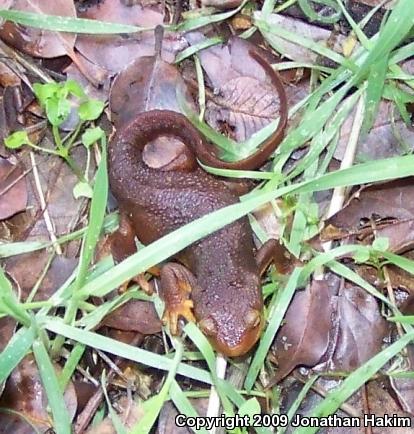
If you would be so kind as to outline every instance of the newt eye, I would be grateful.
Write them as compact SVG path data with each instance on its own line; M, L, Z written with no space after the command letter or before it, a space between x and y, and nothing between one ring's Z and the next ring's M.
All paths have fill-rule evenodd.
M215 321L211 318L208 317L203 319L198 323L199 327L204 334L208 336L216 336L217 334L217 329Z
M246 326L250 329L253 329L260 325L261 320L261 316L259 311L255 309L250 309L246 316L245 321Z

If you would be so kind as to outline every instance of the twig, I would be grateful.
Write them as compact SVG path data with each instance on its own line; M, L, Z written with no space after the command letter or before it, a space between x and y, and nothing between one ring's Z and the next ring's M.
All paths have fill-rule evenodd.
M0 197L5 194L11 189L23 178L34 169L32 168L30 168L26 170L21 174L12 182L8 185L2 190L0 192ZM8 176L10 176L10 174L19 166L15 166L15 168L10 172Z
M34 153L31 150L29 154L31 161L33 170L33 174L37 191L38 192L39 200L41 205L41 209L45 223L55 250L57 255L62 255L62 251L60 246L57 242L57 238L54 232L53 226L46 204L41 184Z
M75 434L81 434L85 431L103 400L104 396L103 390L101 386L95 392L90 399L82 411L78 416L73 430ZM111 382L117 374L112 368L108 373L107 380L107 385ZM133 346L137 345L138 341L140 338L138 332L133 339L129 344ZM115 361L115 365L118 366L123 359L121 357L117 357Z
M342 411L348 414L349 416L354 417L361 417L361 413L354 407L351 405L344 402L339 407ZM315 384L314 383L311 387L312 390L324 398L326 398L328 394L328 392L322 387ZM300 375L294 372L293 375L295 379L305 384L306 380Z
M340 167L341 170L351 167L354 161L364 117L364 111L365 107L364 100L364 94L362 94L358 102L352 127L347 146ZM347 187L341 186L334 189L329 208L326 217L327 219L342 209L347 192ZM325 251L329 251L333 242L329 241L322 244ZM321 279L323 272L320 270L315 273L315 279Z
M348 144L340 167L341 170L352 167L354 161L360 134L364 118L364 110L365 106L364 101L364 93L360 98L357 105L354 120L349 138ZM334 189L328 213L328 218L342 209L347 191L348 187L342 186Z
M46 83L53 81L51 77L39 68L34 64L21 55L17 50L13 49L6 44L0 39L0 47L6 54L15 59L17 63L18 63L22 66L27 70L38 76L40 79ZM29 81L25 81L31 89L31 85Z

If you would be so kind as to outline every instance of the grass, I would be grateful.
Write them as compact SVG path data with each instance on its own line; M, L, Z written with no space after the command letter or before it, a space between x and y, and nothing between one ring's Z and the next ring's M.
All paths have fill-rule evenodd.
M349 22L361 45L348 57L272 24L272 12L275 8L275 1L266 0L261 10L252 14L255 28L275 50L280 49L279 38L298 44L335 63L336 67L327 68L319 64L305 65L311 67L318 86L290 112L300 114L300 124L290 131L275 154L270 172L206 169L221 176L244 177L259 180L263 183L238 203L201 218L147 246L118 265L109 260L90 266L98 238L104 232L113 230L117 223L116 215L105 215L108 190L105 141L101 143L102 156L96 176L87 227L59 238L58 243L63 244L73 239L82 238L82 249L77 269L57 292L39 310L18 301L13 295L10 283L4 274L0 273L0 311L13 317L22 325L0 356L0 383L5 380L28 352L33 350L48 398L55 430L59 433L70 433L70 424L62 396L63 386L68 383L87 345L168 373L160 392L141 404L146 414L130 432L145 433L150 431L165 401L171 399L180 412L193 417L198 413L175 378L176 374L199 381L207 387L214 385L227 415L256 408L256 402L244 399L244 395L262 393L258 377L273 339L281 325L286 311L295 292L304 286L315 271L325 267L368 291L392 310L393 320L401 322L406 334L351 374L310 412L313 417L332 414L356 391L414 339L411 318L403 318L391 301L353 271L337 260L344 253L353 254L368 247L356 246L342 246L325 253L312 252L312 259L301 268L297 268L286 282L277 282L271 273L266 295L271 300L267 310L266 328L251 361L242 391L216 375L216 357L210 345L194 324L185 326L187 336L199 350L197 356L205 360L207 369L196 368L185 360L185 342L177 339L172 354L161 355L130 346L90 331L105 314L131 298L145 298L137 287L93 311L88 310L87 300L92 295L102 297L130 278L163 261L197 240L250 213L262 205L277 198L294 199L292 232L283 235L289 250L299 256L317 223L312 211L314 192L414 175L414 156L410 155L356 165L347 169L325 173L336 146L339 130L360 98L365 98L362 134L366 134L373 125L381 98L393 100L404 117L405 102L411 97L398 86L403 84L413 88L413 77L402 72L397 63L414 55L414 44L405 41L414 23L412 0L399 0L377 34L369 38L362 32L366 22L355 23L339 0L325 4L335 4ZM40 15L15 11L0 10L0 17L26 25L57 31L98 34L136 33L147 30L138 27L80 19ZM240 146L218 134L196 115L188 112L191 121L222 149L224 156L237 160L242 153L253 149L276 128L277 120ZM173 29L181 31L190 30L229 19L244 7L245 1L238 9L208 15L191 16ZM20 242L0 246L0 257L7 257L51 247L50 242ZM59 355L63 344L69 340L74 344L62 373L56 376L50 355ZM386 252L379 252L383 260L414 274L414 262L404 257ZM201 50L221 42L220 37L214 37L186 50L177 57L177 62L197 54ZM307 143L312 143L303 158L288 172L283 170L292 153ZM292 418L315 379L311 378L287 414ZM57 306L65 309L64 319L54 316ZM279 65L279 69L298 67L294 61ZM58 335L54 342L49 342L46 330ZM317 430L298 428L295 433L311 433ZM300 4L309 15L308 5L301 0ZM266 428L256 428L257 433L269 433Z

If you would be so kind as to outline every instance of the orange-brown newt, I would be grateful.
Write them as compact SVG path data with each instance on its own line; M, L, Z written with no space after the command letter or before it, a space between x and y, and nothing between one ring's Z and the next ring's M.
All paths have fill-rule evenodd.
M256 153L240 162L228 163L221 161L206 144L196 128L181 114L165 110L157 110L141 113L130 124L116 132L109 145L109 168L111 190L118 201L121 217L121 226L117 241L118 258L135 251L134 235L146 245L196 219L221 208L238 202L238 197L229 186L220 179L202 170L196 163L196 157L204 163L218 167L248 169L256 168L264 162L282 140L287 120L287 105L283 85L268 63L258 53L251 53L252 57L260 63L271 77L280 97L280 120L277 130ZM166 304L166 318L172 332L176 334L178 317L197 321L201 329L210 340L215 349L228 356L238 356L248 352L260 336L263 323L263 304L260 282L262 264L268 264L269 255L260 251L260 264L256 262L252 232L246 216L191 245L177 255L179 262L164 265L161 270L161 288ZM162 168L153 169L144 162L142 154L145 146L160 136L179 138L187 147L190 152Z

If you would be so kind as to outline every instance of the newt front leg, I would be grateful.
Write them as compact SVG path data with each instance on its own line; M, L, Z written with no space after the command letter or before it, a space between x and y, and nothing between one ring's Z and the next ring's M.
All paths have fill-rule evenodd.
M277 239L268 239L258 250L256 254L256 260L259 270L259 274L261 277L272 263L280 274L288 274L292 272L294 267L300 263L290 253Z
M171 334L178 335L178 322L180 318L186 319L187 321L196 322L193 312L193 302L190 298L191 291L197 283L193 274L182 265L177 263L168 263L162 267L160 276L161 280L161 290L162 296L165 302L165 308L163 320L170 330Z

